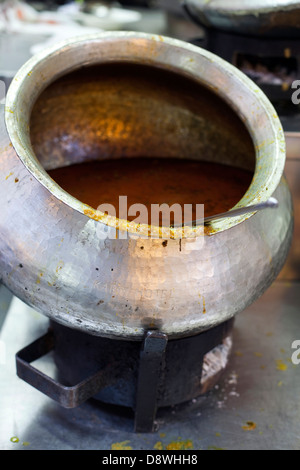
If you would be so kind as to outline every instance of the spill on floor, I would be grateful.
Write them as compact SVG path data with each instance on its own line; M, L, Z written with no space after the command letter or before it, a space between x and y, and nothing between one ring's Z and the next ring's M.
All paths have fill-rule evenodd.
M133 450L133 448L129 445L130 441L126 440L122 442L117 442L112 444L111 446L111 450Z
M256 423L255 423L251 421L247 421L246 424L247 425L242 426L242 429L246 431L252 431L256 429Z
M283 371L287 370L288 366L280 359L278 360L276 360L276 365L277 370L282 371Z

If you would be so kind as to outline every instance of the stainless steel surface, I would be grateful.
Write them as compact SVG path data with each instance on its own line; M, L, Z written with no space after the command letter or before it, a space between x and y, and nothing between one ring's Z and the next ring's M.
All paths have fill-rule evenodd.
M35 34L7 33L0 32L0 43L1 71L1 75L13 78L18 69L28 60L32 57L31 47L38 43L47 40L48 35Z
M279 279L295 282L295 281L300 282L300 242L299 244L300 237L300 187L299 183L300 179L300 134L295 133L291 135L289 133L286 137L287 145L287 158L285 168L285 174L292 192L293 199L294 221L294 229L292 245L286 262L279 276Z
M123 33L113 32L71 41L42 52L24 65L13 81L6 98L6 123L11 141L2 130L3 157L0 164L1 181L0 194L2 208L0 265L3 281L15 294L31 306L61 323L99 335L137 339L142 337L145 326L153 323L171 338L199 332L225 321L248 306L272 283L284 263L292 235L292 217L290 192L282 175L285 159L285 146L282 128L273 107L256 85L234 67L200 48L173 39L139 33ZM238 115L245 122L255 146L256 168L253 182L238 207L265 201L271 196L277 198L280 206L275 213L267 212L214 222L209 236L197 236L197 229L192 229L191 238L180 241L176 229L165 247L160 239L144 239L135 235L148 235L149 228L103 215L74 199L53 182L34 155L28 130L30 110L39 92L57 77L82 65L98 64L107 61L132 61L168 70L189 77L213 90L231 106L230 119L224 119L221 100L216 108L208 105L209 113L201 106L187 114L185 107L163 106L160 99L146 99L146 94L131 108L122 105L121 94L101 95L103 109L114 109L113 114L105 114L103 143L107 146L107 135L112 135L111 144L105 151L116 156L138 154L151 142L151 154L161 156L162 147L169 157L180 148L182 158L203 155L208 159L243 165L252 164L253 154L245 144L249 138L241 123L231 128ZM53 146L51 152L43 153L43 163L46 167L54 154L60 164L67 159L83 159L87 152L69 152ZM122 240L105 239L106 232L120 226L120 234L130 231L136 236ZM71 121L63 121L61 125L76 128L74 113ZM170 135L167 131L170 115L176 130ZM110 120L130 124L127 128L111 125ZM94 135L89 133L89 143L94 136L99 141L97 127ZM37 116L43 130L43 113ZM110 107L112 95L114 106Z
M293 341L299 340L300 322L299 308L300 300L299 283L276 282L261 298L245 311L236 317L233 338L233 352L225 374L217 386L203 397L175 407L160 410L157 416L158 430L152 434L143 435L134 433L132 415L124 410L117 411L109 406L88 402L73 410L64 409L18 378L15 372L15 352L45 332L48 326L47 319L27 306L18 299L14 298L2 329L0 339L5 348L5 358L0 365L1 400L0 411L0 448L10 450L100 449L105 450L125 448L153 450L170 448L217 449L283 449L300 450L300 407L298 398L300 386L300 365L294 365L291 360L294 351L291 347ZM56 373L50 357L35 365L54 377ZM257 427L252 430L245 430L248 421L253 421ZM15 436L19 442L11 441Z
M296 0L237 0L233 1L223 0L184 0L182 3L184 4L194 20L205 26L218 28L224 30L245 34L262 35L271 35L284 34L289 37L295 35L299 35L300 31L299 16L300 18L300 2Z
M285 133L287 152L287 158L290 160L300 160L300 154L299 150L300 140L300 125L299 128L298 132L287 132Z

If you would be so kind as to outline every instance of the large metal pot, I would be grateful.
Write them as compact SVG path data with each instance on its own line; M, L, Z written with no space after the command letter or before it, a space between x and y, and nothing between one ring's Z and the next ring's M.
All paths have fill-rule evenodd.
M291 37L300 35L300 2L296 0L236 0L232 1L224 0L183 0L183 5L185 9L195 22L207 27L233 32L246 35L265 36L275 37L281 35L281 37Z
M137 340L143 337L145 328L158 327L171 338L196 334L231 318L259 297L276 277L284 262L290 245L293 224L290 192L283 176L285 157L284 135L278 118L271 104L258 87L233 66L204 50L177 40L139 33L112 32L71 40L40 53L27 62L16 75L7 94L5 112L6 130L3 122L1 127L0 192L0 279L16 296L57 322L100 336ZM277 197L279 208L214 222L208 233L200 235L196 229L191 229L188 238L181 239L175 229L170 240L146 238L147 228L132 224L129 230L127 222L103 215L67 194L47 175L47 169L91 158L112 158L121 156L148 156L192 158L217 161L255 170L253 181L238 207ZM104 238L118 225L120 239ZM92 73L81 68L98 66ZM121 239L130 230L130 236Z

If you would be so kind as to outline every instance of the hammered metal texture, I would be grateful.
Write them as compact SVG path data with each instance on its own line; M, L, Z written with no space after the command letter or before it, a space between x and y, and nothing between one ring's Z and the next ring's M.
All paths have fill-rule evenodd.
M278 274L286 258L291 241L293 220L290 191L282 174L285 156L281 129L276 115L266 99L247 78L223 61L200 49L176 41L137 35L138 40L147 43L142 53L149 51L149 41L154 51L160 47L159 67L170 71L170 60L182 63L175 73L188 77L193 67L193 74L206 84L210 77L217 79L212 84L215 93L228 96L234 110L229 115L237 114L245 122L255 146L256 166L254 181L241 204L274 196L279 200L279 209L275 212L268 210L232 221L227 220L217 224L209 236L187 239L146 239L137 235L122 239L111 239L107 236L114 227L87 216L81 203L60 191L32 155L28 139L30 110L38 94L33 92L33 102L27 110L28 89L15 83L7 100L6 115L10 138L5 128L3 107L1 118L0 198L1 204L0 233L0 272L2 282L23 301L57 322L100 336L140 340L147 328L158 328L172 338L192 335L219 324L243 310L265 291ZM207 107L192 106L188 95L180 97L180 87L166 100L166 92L149 90L150 100L144 87L137 101L142 103L144 128L148 128L147 138L149 146L154 138L153 149L168 141L167 129L175 129L174 136L182 129L177 142L184 153L185 142L189 150L181 157L202 157L189 151L206 147L208 155L216 157L214 132L217 132L220 160L230 162L245 134L242 122L234 117L230 124L224 118L224 126L216 125L225 116ZM110 34L85 41L83 49L88 52L90 46L93 66L96 62L95 43L99 57L107 50L117 49L120 63L123 40L132 60L141 53L136 47L129 49L135 34L116 34L110 39ZM104 107L109 113L109 103L114 104L109 117L122 116L123 127L103 125L107 136L110 131L124 140L126 133L120 133L126 122L126 109L119 85L111 89ZM42 149L40 157L45 167L51 159L47 145L53 146L53 138L39 139L38 132L34 137L36 147ZM67 146L53 151L55 165L72 158L80 159L84 153L69 152ZM136 148L130 139L120 146L120 140L112 139L103 156L108 157L110 148L119 152ZM246 143L240 155L240 164L252 158ZM42 127L43 114L40 108L41 127L44 137L51 133L51 126ZM138 132L136 140L138 155L145 143ZM34 80L29 86L44 89L46 85L38 82L33 71ZM152 113L151 102L156 110L159 125L150 120ZM233 129L231 134L232 154L228 150L228 134L231 125ZM198 123L199 134L189 127L188 123ZM63 48L69 56L74 48L72 44ZM62 117L62 125L67 126L68 110ZM50 66L59 55L50 53ZM129 107L129 123L136 106ZM28 76L27 64L20 75ZM187 65L188 53L195 63ZM59 56L59 66L63 67L63 58ZM39 129L37 118L32 128ZM71 65L65 60L66 73ZM97 157L96 140L92 138ZM168 154L168 144L162 149ZM54 134L59 126L52 126ZM46 54L43 63L49 63ZM211 103L219 102L215 96Z

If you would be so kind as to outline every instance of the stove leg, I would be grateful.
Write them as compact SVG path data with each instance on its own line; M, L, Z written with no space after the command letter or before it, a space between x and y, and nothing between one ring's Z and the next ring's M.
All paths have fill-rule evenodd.
M161 369L163 364L164 355L168 339L166 335L157 331L148 331L144 340L140 356L139 373L138 377L136 401L135 412L135 432L152 432L157 409L157 395Z

